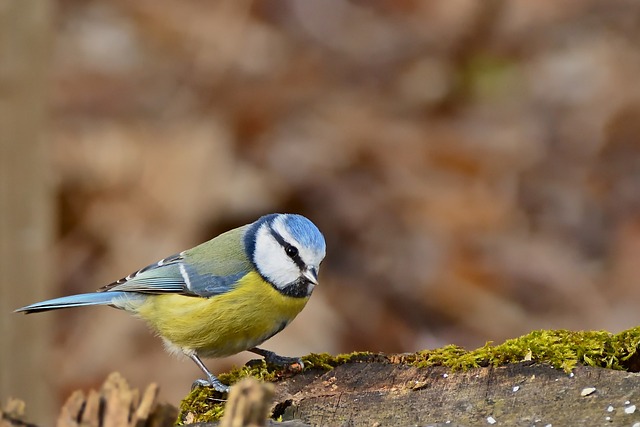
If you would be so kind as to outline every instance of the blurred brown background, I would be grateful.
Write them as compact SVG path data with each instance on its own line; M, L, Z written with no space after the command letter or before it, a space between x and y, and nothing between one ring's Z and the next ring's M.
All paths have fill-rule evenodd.
M50 13L47 112L44 130L51 204L50 283L45 290L29 292L31 282L2 284L4 288L21 287L20 306L44 297L91 291L138 268L270 212L298 212L310 217L327 236L328 254L321 271L321 285L297 321L265 346L287 355L358 350L406 352L453 343L470 347L514 337L539 328L606 329L614 332L640 324L640 271L637 267L640 250L640 3L632 1L333 0L258 2L231 0L218 2L150 0L104 2L67 0L54 3ZM44 380L55 386L54 399L62 400L74 389L98 385L110 371L119 370L137 386L159 381L164 399L177 404L199 372L193 363L170 358L142 323L110 308L88 308L39 315L34 322L52 331L39 351L46 355ZM216 372L252 358L245 354L208 364ZM20 344L11 351L22 358Z

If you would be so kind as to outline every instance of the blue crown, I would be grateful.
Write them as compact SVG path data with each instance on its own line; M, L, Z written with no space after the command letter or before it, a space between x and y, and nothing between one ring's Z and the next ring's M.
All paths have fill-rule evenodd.
M285 214L285 224L295 239L303 245L310 248L315 251L322 252L326 250L326 245L324 237L315 224L305 217L297 214Z
M324 237L318 228L308 219L302 215L294 214L280 214L276 213L263 216L253 223L245 235L245 245L249 254L253 254L255 249L255 239L256 233L262 224L268 223L270 227L274 220L279 217L284 217L284 224L290 232L293 237L301 244L316 252L326 252L326 245Z

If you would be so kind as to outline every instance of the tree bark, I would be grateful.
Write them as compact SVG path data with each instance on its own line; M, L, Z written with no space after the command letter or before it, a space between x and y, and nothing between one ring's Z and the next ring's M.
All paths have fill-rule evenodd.
M640 422L640 374L608 369L579 366L570 374L552 367L524 362L497 367L482 367L463 372L453 372L443 367L422 368L378 362L365 363L348 363L328 372L309 371L282 381L276 385L274 417L282 416L282 420L298 420L310 425L385 426L432 425L491 426L593 426L597 425L630 426Z

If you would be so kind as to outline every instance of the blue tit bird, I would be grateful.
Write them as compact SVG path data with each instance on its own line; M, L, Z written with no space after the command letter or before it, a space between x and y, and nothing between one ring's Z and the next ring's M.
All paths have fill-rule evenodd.
M205 373L206 379L197 380L193 386L209 386L221 392L228 392L228 387L220 382L206 367L200 357L224 357L247 350L263 356L267 362L277 364L302 363L299 359L280 356L257 346L284 329L304 307L318 281L318 270L326 252L325 239L317 227L304 216L293 214L269 214L254 222L226 232L200 245L163 259L91 293L68 296L36 303L20 308L16 312L33 313L63 308L96 305L106 305L127 311L147 322L151 329L162 338L169 352L187 355Z

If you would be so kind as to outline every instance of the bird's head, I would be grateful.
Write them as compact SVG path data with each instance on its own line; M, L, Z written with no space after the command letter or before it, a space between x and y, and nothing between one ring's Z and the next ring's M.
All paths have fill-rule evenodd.
M286 295L297 297L305 297L310 295L313 289L318 283L318 275L319 267L326 254L326 245L323 235L311 221L301 215L291 214L270 214L260 218L250 226L245 236L245 246L249 257L255 267L262 277L278 290Z

